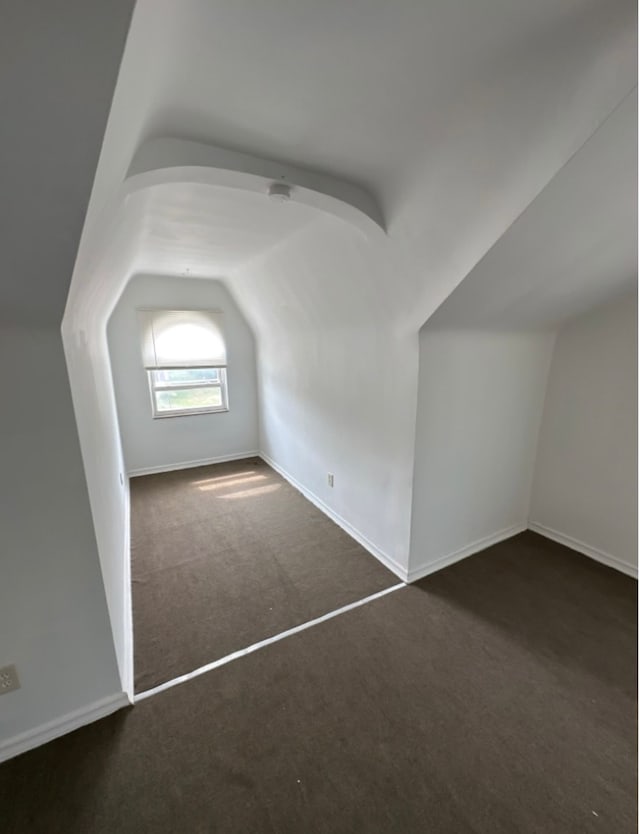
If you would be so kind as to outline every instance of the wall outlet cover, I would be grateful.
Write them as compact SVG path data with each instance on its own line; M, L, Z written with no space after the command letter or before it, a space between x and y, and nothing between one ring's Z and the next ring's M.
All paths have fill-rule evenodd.
M0 668L0 695L2 695L20 688L20 683L15 665L9 665L4 667Z

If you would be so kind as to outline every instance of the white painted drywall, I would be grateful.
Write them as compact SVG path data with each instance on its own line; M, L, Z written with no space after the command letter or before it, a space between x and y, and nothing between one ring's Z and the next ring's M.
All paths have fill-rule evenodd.
M387 3L323 4L305 0L294 17L287 2L237 4L232 0L174 3L140 0L137 5L74 273L67 313L68 326L97 341L104 326L98 306L108 315L126 277L137 272L224 276L256 333L260 351L263 449L379 549L408 565L419 327L636 84L635 16L628 1L612 10L552 0L534 4L519 0L517 14L507 16L476 7L463 28L450 3L414 4L404 17ZM264 194L238 200L234 189L210 188L189 178L131 194L125 179L136 152L147 139L187 136L359 182L380 201L389 235L378 240L327 234L328 222L316 222L308 205L296 206L295 187L290 204L273 206ZM120 229L132 256L114 269L113 229ZM89 424L82 431L85 458L112 440L92 437ZM260 93L265 84L286 93L266 106ZM101 515L100 491L89 479L94 513ZM382 53L388 58L383 86L375 83ZM337 470L334 490L327 491L326 471ZM95 470L95 476L110 480L116 464L109 460L109 474ZM406 78L429 79L417 92ZM247 32L257 38L255 50L247 49ZM335 118L357 111L363 119ZM157 55L169 56L158 72Z
M94 289L84 307L80 306L71 314L66 311L62 326L62 334L78 434L85 472L113 638L122 688L132 698L133 692L132 622L129 546L129 502L106 333L106 324L116 299L107 299ZM119 277L122 287L127 273L124 266L131 257L130 247L122 236L115 234L111 241L112 248L107 259L92 268L97 279L106 271Z
M151 469L175 467L201 461L256 452L258 448L258 418L255 349L253 335L232 297L220 281L166 276L137 275L127 285L110 318L107 331L125 466L128 473L138 473ZM153 419L147 376L142 364L139 330L136 309L154 307L169 309L217 309L222 311L228 361L227 378L230 411L171 418Z
M60 325L97 165L134 1L70 0L57 4L41 0L25 3L20 0L4 0L0 6L2 53L0 80L2 169L0 189L5 210L0 227L0 242L4 265L0 286L0 321L5 325Z
M248 311L258 342L260 449L374 552L406 572L408 553L418 347L416 334L401 334L394 325L398 309L382 300L382 291L394 270L393 261L361 235L333 218L323 218L231 276L230 283L241 305ZM327 473L334 474L334 488L328 486Z
M410 569L413 575L470 550L477 544L526 527L537 443L554 336L546 333L502 333L486 331L441 331L424 328L420 335L420 357Z
M638 136L638 91L634 89L514 222L429 320L429 328L436 326L446 329L492 329L510 331L541 329L556 330L567 318L579 316L618 294L631 291L635 285L638 257Z
M128 483L125 477L105 332L96 331L90 341L84 331L63 334L63 338L76 417L103 580L122 688L131 696L133 691L131 594L129 564L129 524Z
M541 430L530 516L530 521L585 545L633 569L637 565L637 301L635 292L569 323L559 332L553 356Z
M299 281L308 263L300 254L284 285L278 284L278 264L264 276L266 287L254 310L272 336L264 372L276 376L279 362L290 364L278 395L266 405L265 440L302 473L316 473L307 458L316 455L320 465L348 449L350 458L330 500L386 547L402 551L407 548L415 394L417 328L636 81L634 4L597 5L520 2L517 15L491 15L481 7L463 33L450 3L414 7L402 21L390 4L381 3L366 28L351 5L318 4L308 0L304 14L290 16L290 3L275 3L267 11L259 4L146 2L138 2L128 53L96 177L86 229L99 229L101 245L79 252L74 285L86 290L83 306L67 309L65 344L116 651L121 671L127 664L126 495L119 482L122 462L104 322L135 259L117 261L101 244L121 249L112 239L113 212L131 231L131 251L147 227L128 223L118 192L136 148L146 136L191 135L354 177L384 197L393 247L407 268L377 266L388 254L375 252L351 283L349 269L337 271L345 293L332 279L325 294L323 269ZM109 77L96 78L94 60L115 74L112 48L131 0L119 0L99 15L100 3L65 3L65 16L41 2L37 16L15 1L4 24L13 59L6 81L4 124L11 133L9 147L12 214L2 244L6 264L2 309L8 320L59 321L102 123L92 115L109 107ZM211 222L189 226L190 208L177 193L176 225L165 224L163 242L181 259L211 272L211 255L194 256L189 245L211 230ZM337 381L324 396L308 393L325 367L316 350L330 344L328 368ZM392 70L382 86L371 82L380 66L378 42ZM148 234L146 251L171 269L167 252ZM268 88L286 90L275 106L260 107L265 81ZM396 339L394 324L400 314L414 323L414 334ZM300 71L293 73L280 56L294 43ZM290 419L290 440L279 421L289 419L285 405L310 403ZM361 330L354 296L362 309L381 308ZM333 316L345 296L353 330ZM301 283L310 301L287 308ZM417 101L410 77L430 78ZM392 404L376 402L371 392L382 385ZM355 104L365 119L335 119L336 112L352 114ZM100 287L106 271L115 278L109 295ZM20 603L28 611L35 591L30 584ZM318 428L324 406L333 427ZM258 49L246 50L247 32L253 32ZM299 362L288 353L306 345ZM307 316L314 322L310 333L302 333ZM325 319L315 313L317 306L329 311ZM384 382L370 369L379 364Z
M466 5L463 22L450 2L408 3L400 15L391 3L356 0L346 4L299 0L292 16L290 0L238 3L234 0L184 0L180 3L138 0L72 282L77 290L97 283L93 266L109 237L109 224L122 214L130 193L124 179L145 140L188 137L360 183L379 200L389 234L384 248L394 251L397 261L380 301L402 299L401 314L415 333L565 163L637 84L636 10L629 0L607 4L557 0L515 0L512 13L505 15L502 0ZM225 233L212 209L204 219L199 194L174 180L130 225L131 236L140 235L135 270L221 274L218 263L227 259L236 237ZM264 100L263 89L279 90L278 96Z
M3 696L0 705L0 743L121 691L102 580L60 333L53 328L4 328L0 330L0 367L4 396L0 412L1 460L0 528L2 532L0 564L0 665L16 663L22 689Z

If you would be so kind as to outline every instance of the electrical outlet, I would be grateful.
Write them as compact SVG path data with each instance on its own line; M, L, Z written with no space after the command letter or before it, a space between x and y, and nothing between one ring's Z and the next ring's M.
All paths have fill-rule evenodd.
M333 488L334 484L334 476L332 473L328 473L327 478L328 486Z
M0 695L19 689L20 685L15 664L0 668Z

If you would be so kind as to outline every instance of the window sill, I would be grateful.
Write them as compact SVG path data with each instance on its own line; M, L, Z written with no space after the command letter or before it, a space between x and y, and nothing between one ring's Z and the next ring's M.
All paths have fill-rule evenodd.
M165 413L156 413L152 415L152 419L163 419L177 417L197 416L199 415L208 414L225 413L229 411L229 407L219 407L217 408L191 409L178 411L178 410L169 411Z

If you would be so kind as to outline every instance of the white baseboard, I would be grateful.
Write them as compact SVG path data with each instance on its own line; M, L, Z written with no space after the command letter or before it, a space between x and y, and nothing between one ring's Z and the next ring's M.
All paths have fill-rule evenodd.
M601 563L606 565L634 578L638 579L638 570L637 566L631 565L610 554L593 547L579 540L536 522L529 522L528 529L556 542L566 546Z
M520 533L527 529L527 524L518 524L504 529L475 541L453 552L410 570L407 581L412 583L478 552Z
M381 550L359 531L326 504L318 497L266 454L262 452L257 454L306 498L384 565L404 582L407 581L407 572L398 562Z
M0 742L0 762L5 761L64 735L101 718L105 717L130 704L126 693L117 693L79 709L4 741Z
M232 454L197 460L174 463L128 470L127 477L137 477L141 476L204 466L214 464L246 459L260 456L259 451L247 451L245 452Z

